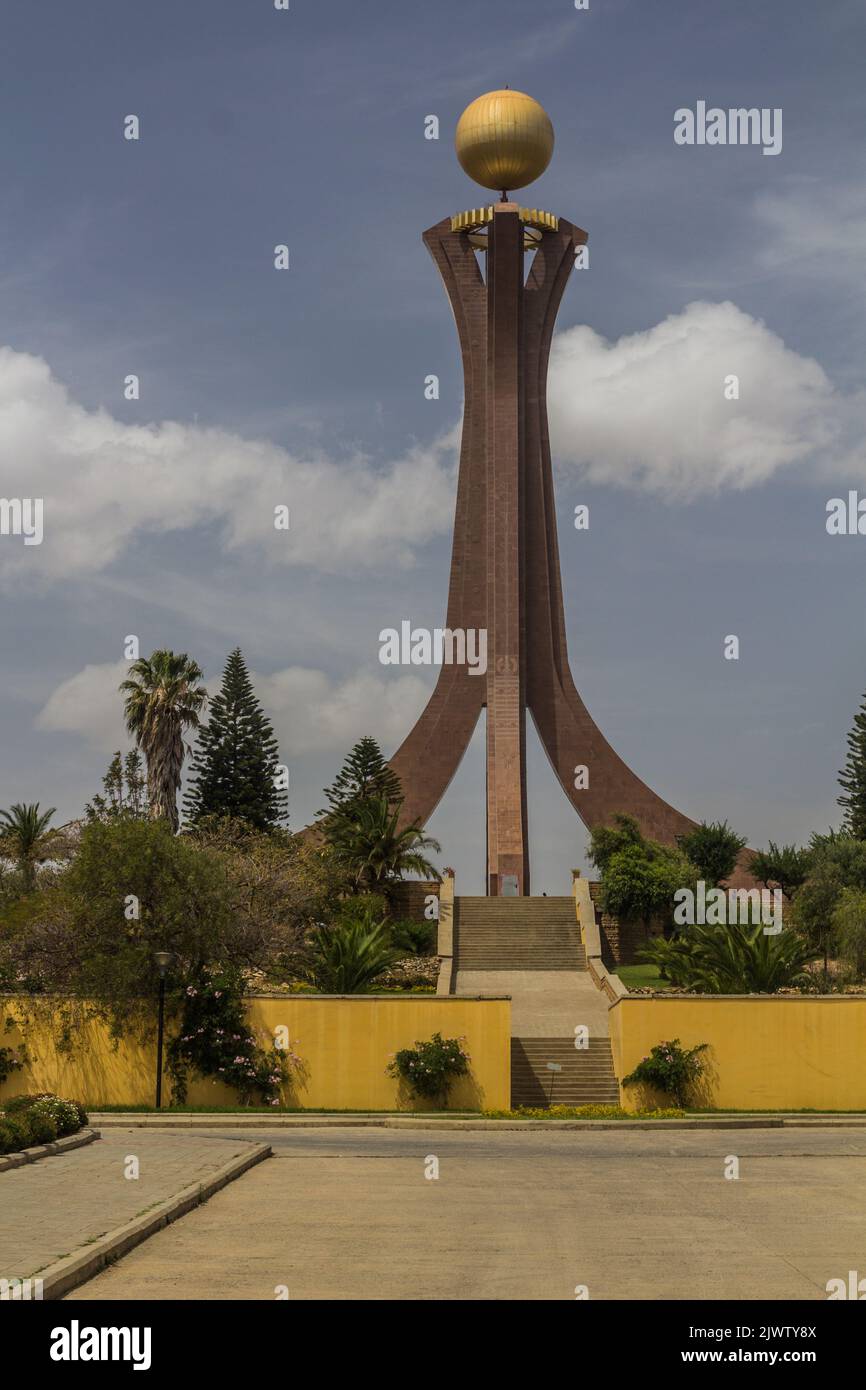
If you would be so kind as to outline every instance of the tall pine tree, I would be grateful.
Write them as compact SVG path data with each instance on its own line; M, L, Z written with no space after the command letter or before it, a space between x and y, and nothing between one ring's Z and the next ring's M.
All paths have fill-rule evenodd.
M376 740L366 735L354 746L332 786L325 788L324 794L328 802L328 809L320 812L319 816L328 816L337 811L345 811L352 803L370 800L371 798L385 796L392 806L399 803L403 796L400 780L387 763Z
M866 840L866 696L864 696L859 712L855 716L853 726L848 736L848 751L845 768L839 773L839 782L844 794L838 797L838 804L845 810L844 829L858 839Z
M279 761L277 740L255 694L240 649L235 649L228 657L219 694L211 701L208 723L200 728L191 766L191 777L184 805L187 818L194 823L209 815L230 816L241 819L262 831L274 828L287 817L287 792L276 784Z

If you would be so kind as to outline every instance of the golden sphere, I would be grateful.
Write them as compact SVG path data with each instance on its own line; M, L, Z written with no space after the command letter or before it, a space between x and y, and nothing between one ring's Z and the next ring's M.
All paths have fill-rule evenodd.
M482 95L466 108L457 125L455 145L460 164L469 177L486 188L499 191L520 189L540 177L549 165L554 148L554 134L551 121L543 107L527 94L505 88Z

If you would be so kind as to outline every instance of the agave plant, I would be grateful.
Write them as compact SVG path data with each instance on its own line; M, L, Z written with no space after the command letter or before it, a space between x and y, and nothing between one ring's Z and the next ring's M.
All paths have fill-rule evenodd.
M387 922L382 915L382 899L371 896L345 905L332 924L320 926L312 932L295 970L298 977L313 985L323 993L351 994L368 992L376 980L404 955L403 951L394 948Z
M810 980L808 965L816 959L818 953L794 931L787 929L775 935L766 933L761 924L732 923L727 925L697 925L689 927L683 935L668 941L656 940L641 951L642 958L654 964L671 983L682 988L710 994L777 993L780 989L804 985Z

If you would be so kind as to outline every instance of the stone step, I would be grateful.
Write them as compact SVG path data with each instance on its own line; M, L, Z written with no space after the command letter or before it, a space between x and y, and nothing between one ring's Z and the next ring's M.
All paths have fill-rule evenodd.
M455 966L458 971L488 971L513 972L530 971L558 973L580 972L586 970L585 963L573 957L546 956L540 959L529 959L509 956L498 952L488 953L458 953L455 957Z
M548 898L515 898L459 897L455 900L454 923L454 948L456 969L499 970L586 970L586 958L575 916L574 902L570 897Z
M511 1071L512 1106L548 1107L551 1103L574 1105L597 1103L614 1105L620 1102L619 1088L614 1074L609 1040L605 1038L591 1038L587 1049L575 1049L573 1038L512 1038ZM563 1069L554 1073L547 1070L546 1062L555 1062Z
M547 908L567 907L574 912L574 899L569 896L552 896L496 897L481 895L459 895L454 899L458 904L474 908L478 907L497 908L504 910L513 910L517 907L523 907L531 910Z

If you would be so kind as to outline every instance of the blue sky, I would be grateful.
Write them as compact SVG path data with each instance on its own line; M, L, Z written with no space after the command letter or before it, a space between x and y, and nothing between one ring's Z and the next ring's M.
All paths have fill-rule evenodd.
M354 739L370 731L392 752L420 709L433 677L379 666L377 632L405 618L432 628L444 619L461 381L454 322L420 233L480 198L453 157L453 125L476 94L506 84L533 93L549 110L558 140L550 170L520 198L576 221L590 232L590 269L574 274L560 314L550 402L571 661L579 689L613 745L654 788L694 817L727 817L754 843L803 837L837 819L835 777L866 678L862 539L826 535L826 499L866 485L864 461L864 13L860 1L694 4L692 0L594 0L580 13L567 1L294 0L287 14L267 0L88 0L75 4L5 5L0 90L0 496L45 496L46 536L39 548L0 536L3 662L1 804L34 799L76 816L121 740L117 686L124 635L194 653L215 688L227 651L241 643L292 769L292 825L304 824ZM586 842L531 735L530 799L534 890L563 891ZM484 844L481 733L432 825L464 890L482 886ZM697 104L783 108L783 152L674 145L674 110ZM725 371L742 376L736 427L715 386ZM293 506L289 546L267 530L275 502ZM590 505L590 532L575 534L569 519L578 501ZM291 271L273 271L273 246L290 245ZM726 634L740 636L740 661L722 660ZM121 138L126 114L140 116L140 141ZM140 375L141 400L124 400L123 378ZM424 400L423 379L440 375L440 401ZM424 140L426 115L439 115L442 139Z

